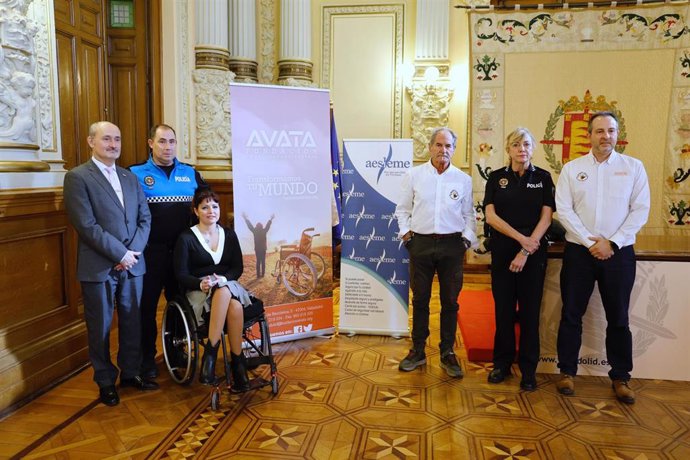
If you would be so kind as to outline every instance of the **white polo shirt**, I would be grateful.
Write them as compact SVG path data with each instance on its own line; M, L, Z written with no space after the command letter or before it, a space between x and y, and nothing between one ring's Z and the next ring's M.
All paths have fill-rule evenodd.
M401 237L411 230L416 233L425 234L447 234L459 232L474 245L477 241L476 232L476 218L472 194L472 182L470 176L451 164L443 173L439 174L435 167L429 161L421 165L412 168L402 180L400 195L395 212L399 227L399 233Z
M556 206L559 220L565 228L567 241L589 247L594 244L588 237L601 236L616 243L621 248L635 243L636 235L647 221L650 208L650 193L648 180L643 164L639 160L615 151L602 163L598 163L591 151L586 155L573 160L564 165L556 186Z

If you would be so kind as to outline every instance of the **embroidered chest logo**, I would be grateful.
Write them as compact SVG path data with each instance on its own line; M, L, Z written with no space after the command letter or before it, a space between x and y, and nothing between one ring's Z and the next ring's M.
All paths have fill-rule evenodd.
M145 186L146 185L150 187L154 185L155 183L155 179L151 176L145 176L144 179Z
M584 172L579 172L576 177L578 181L584 182L585 181L588 179L588 175Z
M535 184L533 183L527 183L526 186L528 188L542 188L544 187L542 182L540 182Z
M451 190L450 194L449 195L452 200L458 200L459 198L459 193L455 190Z
M498 183L501 189L505 189L507 186L509 182L507 178L501 178Z
M190 178L185 176L175 176L175 182L191 182Z

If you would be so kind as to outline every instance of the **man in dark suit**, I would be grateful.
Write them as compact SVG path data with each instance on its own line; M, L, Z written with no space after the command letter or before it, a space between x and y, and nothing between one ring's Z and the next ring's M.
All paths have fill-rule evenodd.
M79 237L77 277L81 283L84 306L84 314L88 333L89 355L94 371L94 379L100 388L100 399L105 405L113 406L120 403L115 384L119 374L121 387L134 387L140 390L158 389L157 383L140 378L139 372L141 360L140 339L140 310L139 305L142 289L142 279L146 269L144 259L138 259L145 246L149 235L151 217L144 194L134 174L115 165L121 151L121 136L119 128L112 123L101 121L90 125L88 143L92 150L92 159L68 172L64 181L64 197L67 214ZM116 368L111 361L109 339L113 311L117 306L119 345Z

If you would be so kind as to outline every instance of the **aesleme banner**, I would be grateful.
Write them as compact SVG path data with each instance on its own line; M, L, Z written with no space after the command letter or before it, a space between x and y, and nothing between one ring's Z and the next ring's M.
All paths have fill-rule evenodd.
M408 322L409 278L408 274L409 256L398 235L398 226L394 214L402 179L412 164L412 140L351 140L344 140L342 180L342 246L339 329L340 333L357 333L402 336L409 335Z
M277 342L333 332L331 217L332 186L330 156L329 94L326 90L243 84L230 84L232 143L233 187L235 228L243 252L244 272L240 282L265 303L273 342Z

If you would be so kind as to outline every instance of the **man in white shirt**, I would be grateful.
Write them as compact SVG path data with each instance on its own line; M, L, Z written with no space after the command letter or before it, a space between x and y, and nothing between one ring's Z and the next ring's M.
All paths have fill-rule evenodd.
M561 172L556 189L556 205L559 218L566 230L566 242L560 279L563 305L557 343L561 379L557 383L558 392L565 395L574 395L574 380L577 370L582 331L582 321L596 280L598 284L607 320L606 339L607 358L611 367L609 374L616 397L624 403L632 404L635 400L635 393L628 385L632 368L632 336L629 326L629 301L635 278L636 263L633 246L637 233L647 221L650 207L650 193L647 175L641 161L615 151L618 133L618 120L612 112L599 112L591 115L588 127L591 150L588 154L567 163Z
M413 296L413 322L412 335L413 347L399 365L400 371L411 371L426 362L425 344L429 334L429 304L433 279L436 272L439 280L441 309L440 322L441 341L439 345L441 353L441 367L452 377L462 377L463 373L453 350L457 326L458 298L463 282L463 263L465 251L477 242L475 211L473 205L471 177L451 164L451 158L456 147L457 137L453 131L447 128L439 128L433 131L429 145L430 161L411 169L402 182L402 192L396 208L396 215L399 226L399 233L410 255L410 280Z

